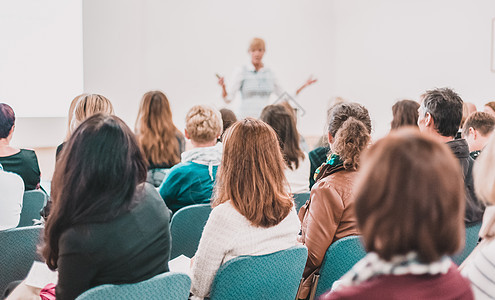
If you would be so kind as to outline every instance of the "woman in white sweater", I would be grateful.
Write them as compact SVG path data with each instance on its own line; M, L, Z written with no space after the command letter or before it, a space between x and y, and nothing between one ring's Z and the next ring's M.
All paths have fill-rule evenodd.
M218 269L222 264L231 259L243 255L263 255L289 248L297 244L296 240L300 225L288 191L284 173L284 161L278 144L277 137L272 128L263 122L252 118L248 118L235 123L224 135L224 151L221 165L218 173L214 199L212 204L213 208L203 233L192 267L192 286L191 291L196 298L203 298L209 295L211 285Z
M477 159L473 170L475 190L479 198L483 200L487 205L483 219L483 223L479 235L483 240L476 248L463 267L461 274L465 276L470 280L474 295L476 299L495 299L495 205L495 168L493 167L495 163L495 135L492 134L487 145Z

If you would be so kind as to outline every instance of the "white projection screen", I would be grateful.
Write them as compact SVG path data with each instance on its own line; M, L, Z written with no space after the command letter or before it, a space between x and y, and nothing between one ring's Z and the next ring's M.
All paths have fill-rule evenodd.
M17 116L22 118L39 117L61 117L66 116L69 103L75 95L82 93L83 89L82 5L82 0L0 0L0 102L6 102L13 107Z

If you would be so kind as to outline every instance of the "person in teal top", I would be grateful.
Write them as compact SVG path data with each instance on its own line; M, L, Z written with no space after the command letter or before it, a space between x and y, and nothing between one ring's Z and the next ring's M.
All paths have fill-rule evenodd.
M186 121L185 138L190 139L194 148L188 151L183 152L181 156L181 162L173 167L162 183L159 188L159 193L173 213L186 206L196 204L209 203L211 198L215 181L217 170L222 158L222 143L216 143L222 132L222 121L220 113L216 110L207 106L201 105L197 105L190 109L186 117Z

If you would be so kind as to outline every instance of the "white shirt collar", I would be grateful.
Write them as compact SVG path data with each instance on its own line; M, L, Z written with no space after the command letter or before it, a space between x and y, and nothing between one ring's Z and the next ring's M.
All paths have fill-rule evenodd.
M256 70L253 64L251 63L253 62L249 62L246 66L248 71L255 72ZM264 71L266 68L265 64L264 66L257 71L258 72Z

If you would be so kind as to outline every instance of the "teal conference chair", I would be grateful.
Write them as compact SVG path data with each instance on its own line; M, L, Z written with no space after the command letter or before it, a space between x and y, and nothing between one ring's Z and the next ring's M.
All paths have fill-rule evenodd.
M159 300L163 299L174 300L188 300L191 284L191 280L188 275L181 273L168 272L166 273L160 274L150 279L137 283L116 285L108 284L97 286L85 292L77 297L76 300Z
M210 295L211 300L251 299L255 300L266 299L291 300L295 299L297 291L307 258L307 249L303 246L297 246L270 254L258 256L243 256L237 257L228 261L220 267L216 275L212 284Z
M16 228L0 231L0 291L3 292L8 284L13 281L24 279L28 273L34 260L40 259L36 252L38 243L43 231L43 226L31 226L27 227Z
M41 218L40 211L46 204L47 199L47 195L43 191L39 190L32 190L24 192L23 201L23 205L22 210L20 215L20 219L19 223L17 227L31 226L34 224L34 220L38 220Z
M180 209L173 215L170 226L172 242L170 259L174 259L182 254L190 258L193 257L198 247L202 233L210 214L211 210L210 204L197 204L193 205L190 205Z
M306 192L308 193L304 193L294 194L294 200L296 207L296 211L299 212L299 210L306 202L310 197L310 192Z
M476 246L478 242L479 238L479 232L481 228L481 222L477 222L479 223L466 224L465 235L465 246L462 252L456 255L452 256L452 260L458 265L460 265L469 255L474 249Z
M346 273L360 260L366 255L366 253L359 236L349 236L338 240L332 244L330 246L327 250L319 272L320 276L316 288L315 299L330 289L335 281L342 277Z

